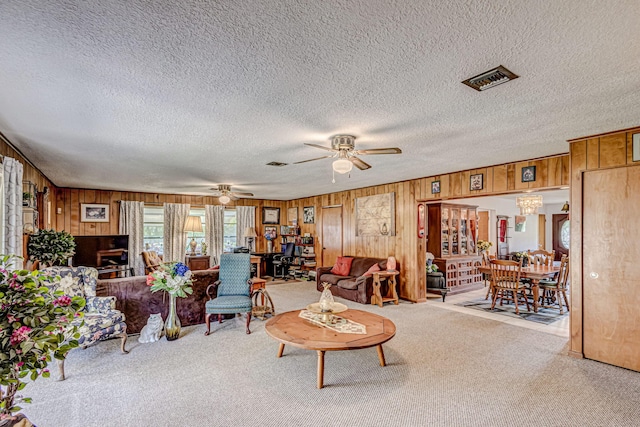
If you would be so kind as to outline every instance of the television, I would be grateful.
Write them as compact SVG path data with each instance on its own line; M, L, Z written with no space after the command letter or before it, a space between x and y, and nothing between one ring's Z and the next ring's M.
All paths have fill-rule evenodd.
M104 236L73 236L76 244L75 254L72 259L72 266L85 266L99 268L128 265L128 249L129 235L106 235Z

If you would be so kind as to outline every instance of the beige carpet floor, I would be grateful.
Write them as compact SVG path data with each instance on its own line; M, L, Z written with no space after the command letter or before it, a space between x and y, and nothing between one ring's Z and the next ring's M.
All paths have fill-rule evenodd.
M589 360L568 358L566 338L449 310L430 304L366 306L339 299L350 307L385 315L397 324L397 335L384 346L388 366L380 367L375 349L326 353L325 389L316 389L316 352L287 347L283 358L276 358L278 344L266 335L263 321L253 319L251 336L244 333L244 321L239 318L216 324L211 335L205 338L203 325L184 328L180 339L169 343L164 338L154 344L140 344L131 336L129 355L118 352L119 341L108 341L85 350L72 351L66 363L67 381L40 378L23 390L35 400L23 410L38 427L83 426L510 426L631 426L640 424L640 374ZM267 286L278 312L301 308L320 298L313 282L290 282Z

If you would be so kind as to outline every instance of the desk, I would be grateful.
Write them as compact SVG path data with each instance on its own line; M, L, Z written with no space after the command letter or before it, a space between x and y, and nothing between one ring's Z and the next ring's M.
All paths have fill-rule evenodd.
M371 297L371 305L378 304L381 308L384 302L388 302L393 301L395 305L398 305L399 301L396 288L396 276L400 273L395 270L390 271L385 271L373 272L373 294ZM388 279L388 288L385 296L381 296L381 284L380 279Z
M522 267L520 278L531 280L531 286L533 297L534 312L538 312L539 286L539 281L548 278L552 278L559 272L559 267L555 266L530 266L526 267ZM491 271L490 266L483 265L478 267L478 268L481 273L485 273L491 276Z
M252 264L256 264L256 277L259 278L262 276L260 275L261 269L261 258L262 257L258 256L251 255L251 258L250 263Z

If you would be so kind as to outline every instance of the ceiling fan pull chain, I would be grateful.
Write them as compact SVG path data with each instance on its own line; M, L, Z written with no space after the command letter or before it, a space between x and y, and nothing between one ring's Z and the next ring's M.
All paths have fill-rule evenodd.
M332 183L335 184L335 170L332 170Z

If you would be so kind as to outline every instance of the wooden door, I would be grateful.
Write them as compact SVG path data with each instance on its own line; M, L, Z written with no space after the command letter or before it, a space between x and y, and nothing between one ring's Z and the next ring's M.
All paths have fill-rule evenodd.
M583 183L583 232L582 241L583 263L582 270L583 292L583 351L585 357L640 372L640 284L640 263L637 258L640 253L640 225L637 218L640 207L640 166L626 167L585 172Z
M546 215L542 214L538 214L538 249L541 249L546 250Z
M555 252L555 260L559 261L564 254L568 256L569 250L569 214L552 214L552 222L553 226L552 231L553 249Z
M322 255L321 266L333 266L337 258L343 255L343 243L342 236L343 232L342 219L342 205L337 206L332 206L322 207L321 213L322 227Z
M478 211L478 240L489 241L489 211Z

